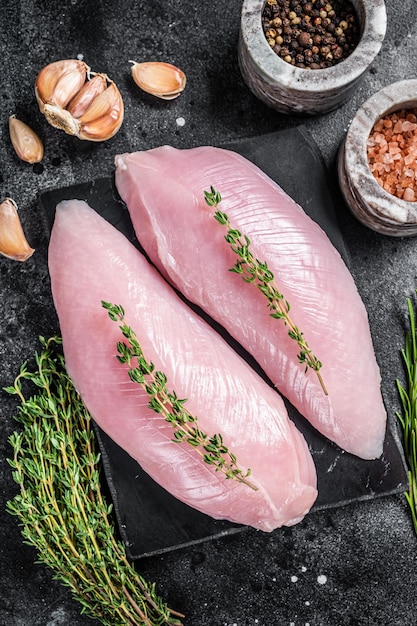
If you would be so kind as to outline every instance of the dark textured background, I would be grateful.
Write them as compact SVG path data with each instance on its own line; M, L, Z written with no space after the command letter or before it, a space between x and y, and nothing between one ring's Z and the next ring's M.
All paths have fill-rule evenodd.
M335 156L350 120L361 103L379 88L400 79L415 78L417 63L417 9L415 0L388 0L388 30L381 52L354 98L335 112L315 118L286 117L264 107L245 87L235 61L241 4L238 0L202 2L167 0L141 2L116 0L52 2L48 0L2 0L0 8L1 94L0 195L15 197L27 237L36 252L24 265L0 257L0 386L11 384L20 364L38 349L38 335L50 335L58 330L50 294L47 266L47 238L42 225L37 195L47 188L73 184L112 173L114 154L168 143L181 147L221 143L304 124L322 150L329 172L329 180L335 182ZM268 535L250 530L240 534L137 563L145 577L156 582L159 593L176 609L185 613L188 626L416 626L417 544L404 498L399 494L309 515L300 525ZM369 314L376 355L382 371L384 396L391 418L399 407L394 380L403 373L398 349L402 348L407 296L412 296L417 286L416 267L417 241L382 237L360 226L341 203L337 213L352 260L352 271ZM5 503L15 492L6 458L11 453L6 439L13 429L14 399L0 392L0 624L10 626L83 626L93 622L80 614L78 605L44 566L34 564L36 553L22 543L16 520L4 512ZM38 111L32 86L39 70L49 62L81 54L93 70L107 72L122 91L126 110L124 126L112 140L102 144L83 143L49 126ZM186 72L189 84L179 99L168 103L156 101L140 92L130 79L130 59L172 61ZM11 113L30 124L45 141L43 172L17 160L9 141L7 123ZM176 120L184 117L185 125L178 126Z

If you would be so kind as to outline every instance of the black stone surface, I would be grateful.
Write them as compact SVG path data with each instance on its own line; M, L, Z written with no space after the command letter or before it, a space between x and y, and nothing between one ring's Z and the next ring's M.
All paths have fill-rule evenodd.
M106 477L114 505L121 535L131 559L155 555L241 531L242 527L223 521L214 520L179 502L147 476L136 462L97 427ZM334 203L326 181L326 172L318 147L304 127L300 126L290 129L229 143L223 146L238 152L253 162L284 188L325 231L346 262L350 264L349 256L337 221ZM313 509L338 506L354 501L395 493L403 493L408 487L406 468L393 424L388 425L382 458L371 462L362 460L339 449L308 424L291 404L287 402L290 417L304 435L311 451L317 469L319 494ZM85 200L139 248L143 251L136 238L126 207L118 195L111 176L90 182L58 189L48 190L40 194L40 203L44 214L48 233L53 224L56 206L59 201L73 198ZM197 307L192 307L217 329L232 346L269 382L264 374L253 360L219 325L215 323ZM277 154L285 154L292 164L291 171L283 165ZM309 179L308 188L298 182Z
M334 112L313 118L285 116L268 109L249 92L239 73L236 56L241 1L195 3L177 0L114 0L53 2L49 0L3 0L0 7L1 92L0 196L13 196L19 205L22 224L35 253L24 265L0 257L0 387L11 383L19 367L39 346L37 336L54 334L59 329L51 300L47 264L47 239L38 202L39 192L54 187L65 187L109 176L116 153L150 148L167 143L180 147L231 142L304 124L320 148L327 166L329 184L337 188L335 165L336 153L352 116L363 101L381 87L401 79L414 78L417 61L417 9L415 0L388 0L388 30L381 52L353 99ZM186 614L185 625L203 626L416 626L417 543L404 497L399 493L311 513L301 524L268 535L250 530L137 561L137 567L170 605ZM336 204L339 224L351 258L351 269L367 309L377 358L381 368L384 398L391 421L400 407L394 380L404 377L399 351L403 344L407 297L413 297L417 286L417 239L390 239L360 226L341 201ZM36 559L34 549L23 544L17 522L5 512L5 503L16 491L6 459L11 454L7 439L14 428L15 399L0 391L0 624L15 626L83 626L92 623L69 594ZM38 71L50 61L82 55L95 71L105 71L117 82L125 102L125 122L113 140L100 144L83 143L49 126L37 110L33 86ZM189 80L185 92L173 102L158 101L141 93L131 80L128 59L170 61L183 68ZM7 120L14 113L37 131L45 142L45 156L41 167L19 162L8 139ZM292 162L282 153L282 162L291 172ZM308 179L299 183L308 187Z

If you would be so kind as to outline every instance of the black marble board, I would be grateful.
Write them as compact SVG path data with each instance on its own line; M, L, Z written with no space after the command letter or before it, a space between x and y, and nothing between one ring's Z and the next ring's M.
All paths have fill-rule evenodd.
M113 502L120 533L126 546L128 557L133 560L245 530L243 526L213 519L179 502L147 476L136 462L96 426L106 479ZM236 151L255 163L297 201L312 218L323 228L348 265L350 260L338 223L334 200L328 186L327 173L317 146L304 127L300 126L296 128L242 140L222 146ZM288 402L289 414L308 442L317 470L319 494L313 509L344 505L355 500L361 500L405 491L407 487L407 473L395 422L389 421L382 458L372 461L365 461L343 451L314 430ZM109 176L69 187L44 191L39 198L48 231L52 228L56 204L63 199L82 199L122 232L139 248L127 210L115 190L113 178ZM211 322L239 353L263 376L256 363L216 324ZM193 307L204 317L199 308Z

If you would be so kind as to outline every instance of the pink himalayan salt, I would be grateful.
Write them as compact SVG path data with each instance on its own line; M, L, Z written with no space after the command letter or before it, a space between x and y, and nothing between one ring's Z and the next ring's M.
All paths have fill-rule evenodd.
M367 142L367 153L369 166L378 183L389 193L410 202L415 202L417 198L417 108L409 110L399 110L380 119L375 123Z

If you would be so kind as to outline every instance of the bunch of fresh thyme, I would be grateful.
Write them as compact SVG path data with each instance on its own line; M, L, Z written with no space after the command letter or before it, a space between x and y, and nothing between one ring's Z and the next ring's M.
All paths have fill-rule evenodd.
M288 333L289 337L297 342L300 350L298 357L300 364L305 364L305 372L310 368L315 371L324 393L328 393L320 371L322 364L312 352L303 334L293 322L289 314L290 310L290 305L278 288L274 280L274 274L268 267L267 262L262 262L255 258L249 249L251 243L249 238L238 230L232 227L227 214L217 209L221 201L221 195L212 185L210 191L204 191L206 203L210 206L215 208L214 218L222 225L227 227L226 241L239 258L230 271L240 274L245 282L252 283L261 291L268 301L268 306L271 311L271 317L282 320L289 329Z
M403 434L403 444L405 456L408 465L409 487L406 497L411 511L412 519L415 532L417 535L417 333L416 320L412 300L407 298L408 313L409 317L409 330L405 336L405 347L401 350L406 376L406 386L404 387L398 379L397 386L402 406L402 413L396 412L401 425Z
M56 578L71 589L74 596L82 605L82 612L100 620L105 626L147 626L180 625L182 616L168 608L156 594L155 585L147 583L127 560L123 544L116 539L110 508L103 496L100 485L100 460L90 416L66 372L64 358L59 348L61 340L55 337L48 340L41 338L42 350L36 357L37 368L33 373L23 364L13 386L6 388L9 393L17 395L20 401L19 412L16 418L21 423L21 429L13 433L9 440L14 452L13 459L9 459L14 479L21 490L7 505L8 512L18 517L25 542L37 548L39 559L54 570ZM32 384L36 394L27 398L23 388L28 383Z
M251 472L249 468L245 473L237 466L237 457L224 445L221 433L210 436L198 426L198 418L190 413L185 406L186 399L179 399L175 391L170 392L167 387L167 377L162 371L156 371L153 363L147 361L134 330L125 323L125 312L122 306L102 301L102 306L106 309L111 320L120 323L119 327L123 336L129 343L118 342L117 346L119 362L129 364L129 376L132 381L140 385L146 392L150 399L148 407L157 413L163 415L166 421L174 427L174 442L186 442L191 445L207 464L214 466L216 471L223 473L226 479L232 479L243 483L254 490L258 490L256 486L247 480Z

